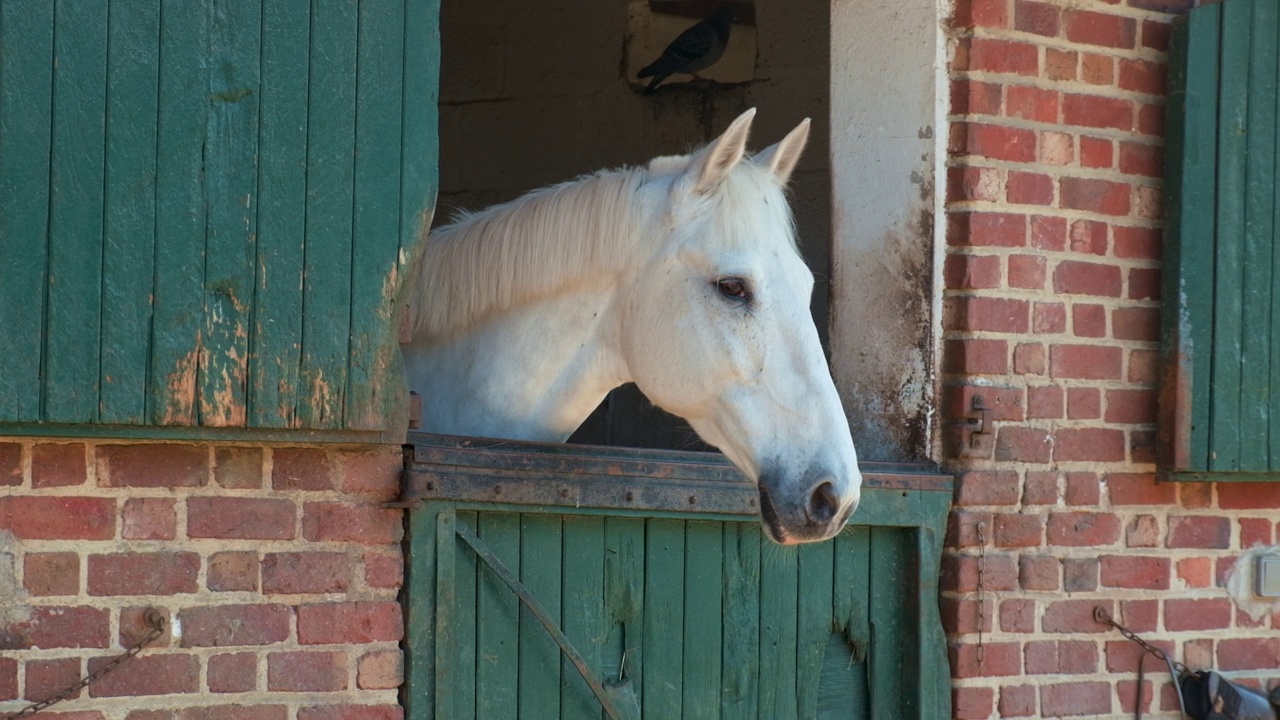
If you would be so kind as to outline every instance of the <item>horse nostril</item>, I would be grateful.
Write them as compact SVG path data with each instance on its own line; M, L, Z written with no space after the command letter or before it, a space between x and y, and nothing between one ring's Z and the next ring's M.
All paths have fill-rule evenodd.
M815 488L810 497L807 514L812 522L823 523L829 523L836 515L839 510L840 503L833 483L829 481L824 481Z

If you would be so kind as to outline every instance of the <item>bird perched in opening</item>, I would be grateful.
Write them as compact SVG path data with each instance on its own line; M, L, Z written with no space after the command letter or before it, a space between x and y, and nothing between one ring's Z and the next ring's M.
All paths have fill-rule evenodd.
M643 93L648 94L654 91L661 82L674 73L686 73L700 79L697 72L713 65L723 55L729 39L731 24L736 9L732 4L720 9L705 19L685 30L668 45L657 60L640 70L638 74L639 78L653 77Z

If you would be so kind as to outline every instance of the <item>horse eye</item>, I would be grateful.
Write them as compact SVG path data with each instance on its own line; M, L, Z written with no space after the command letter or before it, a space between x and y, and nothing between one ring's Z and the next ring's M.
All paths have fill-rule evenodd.
M743 279L734 277L729 277L717 280L717 288L720 294L728 298L733 298L743 300L749 300L750 298L746 283Z

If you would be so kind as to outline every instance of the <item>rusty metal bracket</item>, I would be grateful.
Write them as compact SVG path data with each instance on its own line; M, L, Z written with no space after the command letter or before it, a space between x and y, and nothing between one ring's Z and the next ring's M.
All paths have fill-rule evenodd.
M967 423L971 430L969 440L970 448L978 448L983 440L980 436L990 433L990 419L988 414L992 409L986 406L983 395L974 395L971 400L971 410L970 415L967 419Z

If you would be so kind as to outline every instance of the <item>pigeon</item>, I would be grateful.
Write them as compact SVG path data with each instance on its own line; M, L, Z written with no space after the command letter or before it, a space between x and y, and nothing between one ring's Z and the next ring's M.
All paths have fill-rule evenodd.
M698 78L697 71L708 68L720 59L724 52L729 38L732 20L736 9L732 4L717 11L705 19L685 30L668 45L657 60L640 70L638 78L654 77L643 93L648 94L654 91L661 82L673 73L686 73Z

